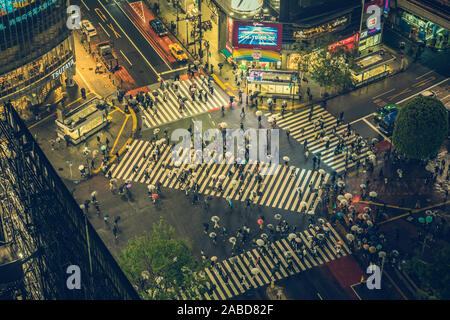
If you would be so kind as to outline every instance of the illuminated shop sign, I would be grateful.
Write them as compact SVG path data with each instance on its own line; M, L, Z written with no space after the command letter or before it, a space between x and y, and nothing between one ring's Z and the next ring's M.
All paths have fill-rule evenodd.
M0 17L15 11L16 10L24 7L34 2L36 0L0 0Z
M9 23L8 23L10 27L25 21L28 19L33 17L39 14L40 12L45 10L54 5L59 1L57 0L49 0L45 2L23 14L10 19L9 18ZM0 30L5 30L6 26L2 23L0 23ZM3 3L10 2L12 1L4 0L0 0ZM5 6L6 8L6 3Z
M253 13L260 9L261 8L263 4L263 0L231 0L231 7L234 11L242 13Z
M362 31L360 36L360 40L361 40L374 35L381 31L380 29L375 29L374 27L374 29Z
M294 32L294 36L295 38L304 39L309 39L317 37L326 32L332 32L338 29L343 27L347 24L348 20L348 16L343 16L323 25L309 29L300 31L296 31Z
M281 41L282 29L281 24L253 23L239 22L234 22L233 46L243 48L261 49L280 50L281 48Z
M59 77L68 69L74 65L74 60L73 58L70 60L61 67L51 75L53 81Z
M341 47L343 46L347 48L347 49L351 49L355 47L355 44L358 40L358 34L355 34L355 35L337 42L328 46L328 51L332 51L333 50L337 47Z

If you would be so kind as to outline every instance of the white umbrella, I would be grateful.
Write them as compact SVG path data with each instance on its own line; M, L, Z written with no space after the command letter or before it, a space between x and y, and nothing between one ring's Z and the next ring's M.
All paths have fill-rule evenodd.
M232 200L232 196L230 195L228 196L227 196L226 200L228 201Z
M211 261L213 261L213 262L217 261L218 257L217 259L217 256L213 256L211 257Z
M378 256L381 258L386 257L386 252L382 251L379 251Z
M271 224L268 224L267 227L270 231L271 230L275 227Z
M256 110L256 114L255 112L256 116L262 116L262 112L258 110L257 112Z
M317 197L316 200L319 204L322 200L322 198L321 197Z
M324 224L325 222L326 221L322 218L320 218L317 220L320 224Z
M282 218L281 214L275 214L274 216L276 220L280 220Z
M219 178L219 180L223 180L227 177L225 175L221 175L217 178Z
M343 205L347 205L348 204L347 200L344 199L339 202Z
M257 245L260 246L264 246L265 243L264 242L262 239L257 239L256 242Z
M369 156L370 161L371 160L375 160L376 159L376 155L372 154L370 155Z
M307 214L312 215L313 215L316 213L312 210L311 210L307 212Z
M219 122L219 127L223 128L227 128L228 124L225 122L221 122L220 124Z
M326 136L322 139L326 142L327 142L331 139L327 136Z
M352 225L350 229L352 229L350 230L356 232L357 231L359 227L356 225L353 225L353 227Z
M377 197L377 192L373 191L372 190L369 194L370 197L375 197L373 198Z
M237 239L234 237L230 237L229 240L230 243L235 244Z
M372 138L371 142L373 143L377 143L378 141L378 139L376 138Z
M177 167L179 167L181 165L181 161L179 160L178 160L173 164Z
M352 198L352 194L351 193L347 193L344 195L345 199L350 200Z
M341 187L345 186L345 183L341 180L337 182L337 184L340 188Z
M291 241L297 237L296 234L292 233L291 232L288 236L288 240Z
M216 237L216 233L215 232L211 232L209 235L210 238L212 238Z
M260 269L258 268L252 268L251 271L252 274L257 275L260 271Z
M216 222L220 221L220 218L217 216L212 216L211 219L211 221Z
M82 203L79 207L82 209L85 209L85 205L83 204Z
M156 188L155 185L151 184L150 184L147 186L149 191L152 191Z
M361 184L360 187L361 188L363 189L367 187L366 186L365 184Z
M302 208L307 206L307 202L303 201L300 203L300 207Z
M345 199L346 198L342 195L338 195L337 198L337 200L341 201Z
M320 233L318 235L317 233L317 238L320 240L324 239L325 235L324 237L324 234Z
M239 182L237 180L233 180L231 181L232 185L235 185Z
M155 128L153 132L154 134L158 134L160 131L160 129L159 128Z
M285 155L282 159L287 162L290 161L290 158L286 156Z
M372 227L373 226L373 222L371 220L367 220L366 223L369 227Z
M143 270L145 271L142 271L141 276L142 278L147 280L148 279L150 278L150 275L148 271L147 270Z
M347 234L346 236L347 240L351 241L350 242L354 240L355 238L353 234Z
M323 169L319 169L318 171L321 175L325 174L325 170Z
M84 165L80 165L78 168L80 171L84 169Z
M262 233L260 236L263 240L267 240L268 236L266 233Z
M366 213L364 214L363 215L363 219L366 220L370 218L370 216Z

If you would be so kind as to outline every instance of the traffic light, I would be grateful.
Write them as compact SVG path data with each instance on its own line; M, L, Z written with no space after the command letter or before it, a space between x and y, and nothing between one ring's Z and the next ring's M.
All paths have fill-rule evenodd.
M86 99L86 92L85 88L81 88L81 94L83 99Z

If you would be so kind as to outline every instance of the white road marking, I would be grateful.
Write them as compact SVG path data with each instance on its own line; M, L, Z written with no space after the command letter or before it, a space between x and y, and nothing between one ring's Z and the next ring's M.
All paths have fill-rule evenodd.
M321 293L317 293L317 296L321 299L319 300L323 300L323 299L320 294Z
M397 89L394 89L396 88L392 89L386 92L380 94L372 98L373 99L375 99L381 96L391 92Z
M110 36L110 35L99 21L99 24L104 31L108 36L109 38Z
M175 72L178 71L185 70L189 67L186 66L185 67L181 67L177 69L170 69L172 70L162 72L161 75L162 75Z
M372 116L376 115L375 111L374 113L369 114L361 118L355 120L350 123L350 125L352 125L357 122L361 121L371 116Z
M132 66L132 64L125 54L124 54L122 50L120 50L121 53L130 65Z
M430 71L414 79L416 79L417 80L433 72L433 70Z

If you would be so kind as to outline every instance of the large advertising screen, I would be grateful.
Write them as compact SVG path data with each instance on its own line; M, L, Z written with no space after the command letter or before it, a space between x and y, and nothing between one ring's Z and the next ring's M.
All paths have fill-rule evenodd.
M257 23L241 22L235 21L234 25L233 46L240 48L248 48L272 50L281 50L282 25L280 24Z
M0 0L0 17L13 12L18 9L22 8L34 2L36 0Z

